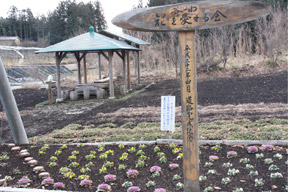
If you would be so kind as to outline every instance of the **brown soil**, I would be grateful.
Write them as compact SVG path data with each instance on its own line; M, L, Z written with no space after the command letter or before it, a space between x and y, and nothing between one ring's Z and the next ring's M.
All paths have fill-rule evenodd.
M89 124L97 125L105 123L112 123L119 125L129 122L136 124L146 121L160 121L160 97L164 95L175 95L178 108L178 121L180 121L180 85L179 80L173 79L156 81L139 94L126 100L118 100L102 103L93 100L71 104L65 103L47 106L35 109L35 105L39 103L47 100L47 92L34 89L19 89L13 91L22 117L25 128L29 137L44 134L52 131L55 129L60 129L69 124L76 123L84 125ZM263 75L252 77L227 78L209 79L198 79L199 122L226 119L245 118L253 120L268 117L287 118L288 114L287 103L287 71L282 72L269 75ZM12 136L3 112L0 105L0 125L2 129L0 133L1 142L12 142ZM147 85L151 83L151 79L146 81Z
M103 152L99 152L97 146L85 146L82 148L77 148L76 145L70 146L61 153L58 157L57 166L53 167L49 167L50 157L55 156L55 152L60 146L51 145L44 155L39 156L38 152L41 146L36 146L32 149L28 146L22 146L22 148L27 148L33 158L39 161L39 165L44 166L45 170L50 173L55 182L63 182L66 186L65 190L82 191L96 191L96 188L99 184L104 183L104 174L100 174L99 170L106 160L100 160L99 157L105 151L110 150L114 150L114 155L108 155L107 161L112 161L115 165L111 168L107 168L107 174L113 174L117 176L117 180L111 184L112 191L121 192L128 190L121 186L126 181L131 181L135 185L140 187L142 191L149 192L153 192L155 188L164 188L169 192L176 192L176 184L183 181L182 164L182 159L177 159L178 153L173 154L171 149L166 146L159 146L161 152L164 152L167 159L167 163L160 163L157 154L153 150L155 146L148 146L143 150L147 159L143 168L135 167L139 156L134 153L129 153L127 150L132 146L127 146L123 149L119 149L118 146L106 146ZM256 159L254 154L248 154L245 146L227 146L223 145L221 151L217 153L211 149L211 146L200 146L200 175L206 176L207 180L200 183L201 191L210 186L214 187L214 191L231 191L238 187L246 191L267 191L280 192L285 191L285 184L287 184L287 166L284 162L288 159L284 148L275 146L273 151L264 151L260 148L259 153L263 153L264 157L261 159ZM26 176L32 180L31 188L42 188L40 179L24 161L19 157L18 152L11 152L7 146L0 146L0 152L8 152L9 160L0 161L0 163L7 163L7 166L1 167L0 174L0 179L9 175L15 179L8 182L7 186L19 187L17 183L22 176ZM91 160L95 166L90 168L91 172L87 173L93 182L93 184L90 189L79 187L80 181L76 179L81 174L80 169L89 162L85 157L91 151L96 151L96 158ZM71 163L68 158L74 150L80 151L75 161L79 163L79 167L71 168L76 175L74 179L63 179L63 177L59 172L59 168L67 166ZM227 175L228 169L221 166L228 162L232 164L231 169L238 169L239 173L234 176ZM150 168L156 165L161 167L161 177L151 177ZM214 164L211 168L204 167L205 162L209 162L209 156L213 154L219 156L219 160L212 163ZM130 169L136 169L140 172L136 179L127 178L126 173ZM268 170L270 165L263 162L267 158L271 158L273 162L279 169L274 171ZM241 158L247 158L251 161L247 164L251 165L255 168L249 169L245 168L245 163L239 163ZM227 152L232 150L238 153L238 157L230 158L226 157ZM271 178L269 174L279 172L283 175L283 178L275 179ZM123 152L128 152L128 161L118 161ZM255 187L255 179L264 179L264 185L259 187ZM169 167L170 162L179 164L179 168L171 171ZM150 188L146 187L146 183L150 180L154 181L157 186ZM225 177L229 177L232 182L225 185L220 182ZM212 175L206 174L209 169L215 169L218 174ZM283 154L283 159L277 159L273 156L277 153ZM258 176L249 176L249 171L258 171ZM181 179L173 181L172 179L175 174L181 175ZM120 163L126 166L125 170L117 170ZM16 168L21 172L20 176L12 173ZM139 146L136 146L136 150L139 150ZM53 189L50 185L47 189Z

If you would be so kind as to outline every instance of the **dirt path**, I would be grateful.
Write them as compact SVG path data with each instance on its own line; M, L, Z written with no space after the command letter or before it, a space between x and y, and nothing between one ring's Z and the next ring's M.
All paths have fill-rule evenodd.
M177 120L180 121L180 82L174 78L153 83L141 93L127 100L121 101L113 101L104 103L88 102L82 102L75 104L62 104L35 109L32 108L38 103L47 100L47 93L39 91L27 89L15 90L14 92L28 136L33 136L50 132L54 129L59 129L71 123L99 125L105 123L113 123L121 125L127 122L134 122L135 124L146 121L160 121L160 97L163 95L175 95L177 104ZM288 118L287 91L287 72L283 72L276 74L253 77L231 78L224 78L211 80L205 79L199 79L198 86L199 121L203 122L221 119L239 119L246 118L254 120L260 118L271 117ZM1 142L5 142L12 141L12 137L7 123L4 119L3 112L0 112L0 123L2 123L2 129L0 133Z

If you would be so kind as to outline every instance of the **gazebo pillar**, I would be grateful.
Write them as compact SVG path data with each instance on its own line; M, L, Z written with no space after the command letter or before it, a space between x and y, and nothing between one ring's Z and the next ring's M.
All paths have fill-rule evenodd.
M127 87L129 92L131 89L131 81L130 66L130 62L129 49L127 52L127 69L128 83L127 81L128 85Z
M138 51L136 51L136 59L137 73L137 83L138 85L141 84L140 77L140 57L139 56L140 52ZM138 45L135 46L138 48L140 48L140 46Z
M110 95L109 99L113 99L115 98L114 91L113 73L113 59L112 61L113 55L113 51L111 50L108 51L109 63L109 89Z
M126 67L126 63L125 56L126 58L125 50L120 51L122 52L122 56L123 66L123 72L124 86L123 84L124 88L123 86L123 91L126 95L127 91L127 74L126 70L127 72Z
M61 77L60 66L61 62L66 55L66 52L55 52L56 60L56 71L57 87L57 97L56 102L58 101L62 101L61 92Z
M86 85L88 81L87 76L87 72L86 59L86 55L84 55L83 60L84 74L84 82Z
M101 56L99 52L98 55L98 78L101 79Z

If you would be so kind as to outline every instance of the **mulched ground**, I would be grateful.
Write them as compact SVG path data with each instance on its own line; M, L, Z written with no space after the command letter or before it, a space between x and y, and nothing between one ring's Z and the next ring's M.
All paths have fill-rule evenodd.
M157 81L149 87L139 94L126 100L118 101L112 101L101 104L91 101L86 104L84 103L70 105L60 104L33 110L36 104L47 100L47 92L36 89L19 89L13 91L15 95L18 106L21 112L21 116L28 135L30 137L47 133L56 129L60 129L69 124L76 123L85 125L92 124L96 126L106 123L113 123L120 126L128 122L132 122L137 125L138 123L149 120L154 121L154 115L145 114L127 113L111 118L106 118L111 114L124 109L139 109L147 107L159 107L161 95L175 95L177 106L181 106L180 99L180 85L179 80L173 79ZM200 106L224 105L229 104L233 105L251 103L262 103L266 104L273 103L287 103L287 71L284 72L252 77L210 79L198 79L198 101ZM0 136L1 142L11 142L13 141L10 129L6 120L0 121ZM254 120L265 117L271 117L271 114L266 115L262 113L258 113L256 107L255 112L249 111L242 117ZM277 114L277 118L287 118L286 112L281 109ZM64 112L65 110L70 112L74 110L79 112L80 108L83 111L80 113L68 114ZM199 121L206 121L212 114L208 114L207 118L203 118L199 115ZM0 103L0 119L2 107ZM221 118L217 114L214 118ZM227 119L225 114L223 119ZM4 115L2 112L2 119Z
M45 170L50 173L55 182L63 182L66 186L65 190L88 191L95 191L97 186L104 182L104 174L100 174L99 170L106 160L99 160L99 156L107 150L114 150L114 155L108 155L107 161L114 162L113 168L107 168L107 174L115 174L117 178L116 182L110 183L113 191L122 192L128 190L121 186L126 181L131 181L135 185L140 187L142 191L149 192L153 192L155 188L164 188L169 192L176 192L176 184L183 181L182 164L182 159L176 159L181 152L173 154L171 149L165 145L160 145L160 152L164 152L167 159L167 163L160 163L158 155L154 151L155 145L149 146L143 150L147 159L143 168L135 167L139 156L134 153L127 152L131 146L127 146L123 149L119 149L118 146L105 146L105 151L99 152L97 146L85 146L82 148L77 148L76 145L64 149L57 159L55 167L49 167L50 157L55 155L55 151L59 150L60 146L50 145L45 154L41 156L37 155L41 146L36 146L32 148L29 146L21 146L28 150L33 158L39 161L39 165L44 166ZM258 154L263 153L264 157L260 159L256 159L254 154L248 154L245 146L227 146L223 145L221 152L216 152L209 146L200 146L200 174L208 179L200 184L202 192L207 187L212 186L215 191L231 191L238 187L246 191L271 191L275 192L285 191L285 184L287 184L287 159L286 148L275 146L273 151L262 150L258 145L259 150ZM18 152L13 152L6 146L0 146L0 152L7 152L10 159L2 161L0 163L7 163L7 165L0 168L0 179L9 175L15 179L8 182L8 186L18 187L17 181L23 176L26 176L33 181L30 187L35 188L41 188L41 180L23 160L24 159L19 157ZM75 179L81 174L80 169L89 162L85 157L91 151L96 151L96 158L90 161L96 166L91 167L91 172L87 173L93 182L93 184L90 189L79 187L80 180ZM80 151L75 162L81 164L76 168L71 168L76 175L74 179L63 179L63 177L59 172L59 168L67 166L71 163L68 158L74 150ZM155 165L160 166L162 171L160 177L151 177L150 168ZM232 164L231 169L238 169L239 173L234 176L227 175L228 169L221 166L228 162ZM214 165L209 168L204 166L205 162L209 162L209 156L213 154L219 156L219 160L213 162ZM130 169L136 169L140 172L136 179L127 178L126 173ZM271 157L273 164L280 169L272 171L268 169L271 164L265 164L263 160ZM247 163L255 167L251 169L245 169L246 163L239 163L241 158L248 158L251 162ZM226 158L227 151L237 151L238 156L233 158ZM270 177L271 173L277 172L281 173L284 178L274 179ZM264 179L264 185L259 187L255 187L255 179ZM125 152L129 153L128 157L128 161L119 161L120 156ZM179 164L179 168L171 171L169 167L170 162ZM146 183L150 180L154 181L157 186L150 188L146 187ZM220 182L225 177L229 177L232 182L225 185ZM126 164L126 169L119 171L118 169L119 164ZM217 173L213 175L206 174L210 169L215 169ZM181 175L181 179L172 181L172 179L175 174ZM258 176L249 176L250 171L258 171ZM282 159L276 159L275 155L277 152L284 156ZM16 168L23 173L19 175L12 173ZM136 146L136 150L139 150L139 146ZM51 186L46 189L52 189Z
M288 94L287 91L287 83L288 71L275 74L256 76L252 77L230 78L223 78L210 80L208 79L198 79L198 104L203 106L219 104L225 105L228 104L261 103L287 103ZM181 105L180 98L180 83L178 79L170 79L155 83L145 90L145 93L130 99L124 102L112 103L108 106L104 108L108 111L113 111L117 108L136 107L160 106L159 97L166 95L175 95L178 107ZM46 101L48 98L48 94L46 90L32 89L18 89L13 91L19 110L25 110L34 108L36 104ZM3 111L2 106L0 102L0 111Z

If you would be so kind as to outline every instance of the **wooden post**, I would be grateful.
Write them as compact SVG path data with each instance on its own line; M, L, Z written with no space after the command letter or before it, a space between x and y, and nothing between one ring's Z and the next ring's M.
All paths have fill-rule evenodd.
M99 52L98 55L98 78L101 79L101 56Z
M114 89L113 74L113 59L112 61L113 55L113 51L109 50L108 52L109 58L109 87L110 95L109 99L114 99L115 97L114 93Z
M60 69L60 61L61 63L60 58L60 53L58 52L55 53L56 59L56 71L57 87L57 99L61 99L61 78L60 74L61 76Z
M126 61L125 56L126 58L125 51L125 50L120 51L122 52L122 56L123 66L123 78L124 82L123 80L124 84L123 91L126 95L127 91L127 78L126 65Z
M181 86L182 120L183 147L183 164L184 186L185 192L200 192L199 181L199 149L198 144L197 105L197 80L195 50L194 42L195 36L195 31L191 31L187 32L179 32L180 49L181 79Z
M53 95L52 90L51 83L49 80L48 85L48 94L49 104L53 104Z
M137 83L138 85L141 84L140 69L140 56L139 58L140 51L136 51L136 61L137 65L136 63L137 69ZM140 48L140 46L138 45L135 47Z
M120 27L131 30L148 31L178 31L180 43L181 85L182 115L183 147L183 156L184 192L200 192L199 179L199 167L197 113L197 80L196 76L195 47L194 42L196 29L203 29L223 26L229 24L236 24L254 20L269 14L270 9L261 2L251 1L209 1L189 2L178 4L148 8L136 9L116 16L111 22Z
M60 66L62 60L63 60L67 53L65 52L55 52L56 62L56 71L57 87L57 95L56 102L60 101L60 103L63 99L61 97L61 78L60 73L61 75Z
M83 58L83 62L84 72L84 82L86 85L88 81L87 77L87 73L86 60L86 53Z
M77 74L78 80L78 84L81 84L81 61L79 60L77 60Z
M129 92L131 89L131 81L130 66L130 60L129 51L127 51L127 71L128 83L127 81L128 86L127 87Z

